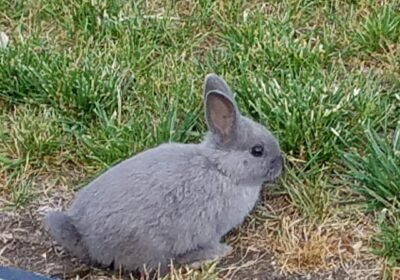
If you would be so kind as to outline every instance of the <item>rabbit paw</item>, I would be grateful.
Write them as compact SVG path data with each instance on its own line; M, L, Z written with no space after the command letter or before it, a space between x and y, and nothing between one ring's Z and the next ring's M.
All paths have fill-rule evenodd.
M203 263L215 261L229 254L232 250L232 248L226 244L216 243L211 246L198 248L198 249L191 251L178 258L178 262L181 264L186 264L190 267L194 269L199 269Z

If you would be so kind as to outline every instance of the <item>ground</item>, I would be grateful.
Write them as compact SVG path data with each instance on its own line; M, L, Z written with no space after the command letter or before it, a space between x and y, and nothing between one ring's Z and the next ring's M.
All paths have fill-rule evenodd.
M199 270L176 267L166 279L399 279L400 255L400 128L400 1L350 0L341 1L305 0L298 1L186 0L179 1L47 0L0 1L0 265L12 265L67 279L130 279L134 276L86 266L68 254L47 235L40 220L49 209L68 207L78 190L100 173L120 161L153 146L170 141L187 143L200 142L206 130L204 119L201 87L205 74L213 72L223 76L231 86L241 112L268 127L278 139L285 156L285 171L274 186L265 186L256 207L243 224L226 236L226 242L234 247L232 254L215 263L206 264Z
M344 218L338 217L332 218L331 224L305 223L283 195L271 196L271 190L267 187L263 192L256 207L244 225L228 234L225 241L235 248L230 255L216 263L206 264L199 270L187 268L176 268L167 279L208 279L212 278L225 279L364 279L380 279L382 264L379 259L370 254L366 246L368 233L372 233L371 222L359 212L350 209L343 214ZM41 218L48 209L59 209L67 206L73 197L72 193L59 191L57 195L45 196L22 211L9 211L2 213L0 228L1 256L0 260L3 265L12 265L48 275L57 276L63 279L131 279L130 275L87 266L65 252L62 248L52 241L43 228ZM47 186L41 189L45 194ZM319 229L312 228L318 225Z

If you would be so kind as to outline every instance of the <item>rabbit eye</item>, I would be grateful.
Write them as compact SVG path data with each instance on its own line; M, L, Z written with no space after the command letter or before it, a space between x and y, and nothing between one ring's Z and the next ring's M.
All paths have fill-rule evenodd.
M263 155L264 151L264 147L261 145L257 145L253 146L251 150L251 154L256 157L261 157Z

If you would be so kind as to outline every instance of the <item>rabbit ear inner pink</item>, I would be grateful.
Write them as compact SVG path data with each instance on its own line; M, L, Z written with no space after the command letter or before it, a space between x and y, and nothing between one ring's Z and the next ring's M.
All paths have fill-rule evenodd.
M207 123L209 127L210 131L218 135L220 139L224 142L232 137L235 132L235 128L237 119L237 115L236 108L233 102L227 97L223 94L216 91L208 93L206 97L206 115Z

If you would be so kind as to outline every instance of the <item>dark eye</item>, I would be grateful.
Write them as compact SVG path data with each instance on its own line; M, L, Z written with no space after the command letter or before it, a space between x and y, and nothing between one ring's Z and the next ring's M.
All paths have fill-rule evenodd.
M261 145L257 145L253 146L251 150L251 154L256 157L261 157L263 155L264 151L264 147Z

